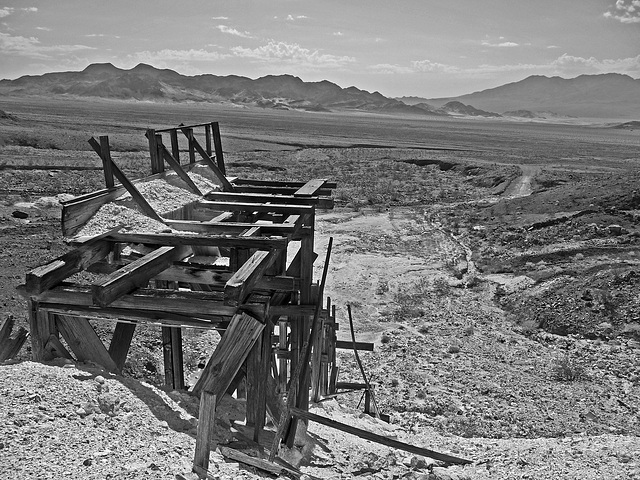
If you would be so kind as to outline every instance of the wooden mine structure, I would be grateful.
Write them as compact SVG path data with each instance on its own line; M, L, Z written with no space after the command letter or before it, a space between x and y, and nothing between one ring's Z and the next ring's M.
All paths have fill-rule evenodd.
M286 392L315 318L320 326L312 372L301 374L297 406L307 410L310 392L315 397L335 389L336 372L335 363L335 307L319 308L319 285L313 281L315 208L333 208L331 192L337 185L320 178L305 182L260 181L227 177L217 122L148 131L152 176L130 181L111 158L108 137L88 141L103 161L106 188L63 202L62 227L64 236L73 237L102 206L128 192L146 216L161 221L174 231L170 233L127 233L118 228L92 237L71 238L74 249L56 260L27 272L25 285L19 288L28 299L33 358L39 361L53 355L71 356L60 340L60 335L78 361L90 360L116 373L123 368L137 323L161 324L166 385L176 389L184 389L182 327L220 330L222 338L193 390L220 396L235 389L246 377L247 421L255 426L256 438L264 425L266 405L275 410L274 395ZM163 216L157 214L135 185L165 176L167 164L191 191L204 198ZM221 185L219 191L201 192L188 173L204 165ZM89 320L117 322L108 348L99 339ZM213 253L228 258L227 264L215 265L188 262L190 256ZM72 281L78 272L99 273L99 278L89 285ZM182 164L178 137L186 137L189 162ZM204 129L204 147L199 141L194 129ZM162 136L169 136L170 148L165 147Z
M269 457L272 462L281 440L292 447L298 419L320 422L383 444L456 463L464 460L405 444L308 413L309 401L336 394L336 389L366 389L366 410L369 414L370 384L337 383L336 348L373 350L373 344L356 342L352 332L352 341L337 341L335 308L323 294L332 241L329 245L321 283L313 280L316 209L333 209L332 191L337 185L322 178L305 182L248 180L227 176L218 122L147 131L152 175L130 181L112 159L107 135L88 141L102 160L106 188L63 202L62 231L74 248L70 252L27 273L25 284L17 288L27 298L33 359L39 361L58 356L97 363L113 373L122 371L137 324L161 325L165 381L169 388L184 389L182 328L216 329L222 336L192 391L201 396L194 470L206 478L217 398L237 390L243 380L246 387L246 424L253 427L253 440L259 441L268 413L278 427ZM102 206L128 193L145 216L165 224L168 231L150 233L119 227L87 237L77 235ZM138 189L143 183L166 178L169 172L200 199L159 215ZM253 459L227 448L225 456L274 472L280 468L265 460ZM203 192L189 174L204 168L218 184L218 188ZM108 348L103 344L90 321L116 323ZM204 256L224 257L225 262L195 262L190 260ZM180 149L179 138L186 139L187 149ZM181 151L188 154L188 163L181 162ZM169 136L169 149L163 142Z

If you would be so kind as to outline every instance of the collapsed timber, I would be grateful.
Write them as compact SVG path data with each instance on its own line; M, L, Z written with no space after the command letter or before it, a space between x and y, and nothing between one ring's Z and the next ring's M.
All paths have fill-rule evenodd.
M222 336L191 393L200 396L200 413L193 470L207 477L211 434L215 426L216 400L239 389L242 381L246 386L246 424L253 427L253 441L260 443L268 415L278 427L268 459L240 460L264 470L274 462L281 441L291 448L299 421L316 421L375 442L452 463L470 463L462 459L382 437L308 413L309 403L337 395L340 388L366 390L365 412L379 417L370 384L338 383L337 348L372 349L372 344L337 341L336 307L322 297L331 252L330 240L321 283L313 280L315 221L316 209L333 208L332 191L337 185L323 178L302 182L258 181L227 176L218 122L147 131L152 175L131 181L111 158L108 136L88 140L102 160L106 188L63 202L62 232L74 249L56 260L28 272L20 291L27 299L33 357L40 362L57 356L96 363L117 374L124 366L137 324L152 324L161 326L166 386L173 389L185 389L182 336L183 328L216 329ZM109 347L105 346L89 321L115 323ZM156 181L172 189L170 197L159 198L150 188ZM132 220L123 214L126 209L144 218ZM184 193L185 202L173 203L179 191ZM104 210L111 217L102 222L96 220ZM242 456L225 447L228 458ZM186 149L181 150L178 138L186 139ZM119 202L120 206L113 210L104 209ZM169 149L163 142L168 135Z

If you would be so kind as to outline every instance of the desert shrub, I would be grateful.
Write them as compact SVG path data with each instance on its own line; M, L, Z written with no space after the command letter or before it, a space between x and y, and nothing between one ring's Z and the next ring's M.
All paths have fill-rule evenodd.
M555 380L559 381L570 382L580 380L585 377L585 369L581 362L573 358L568 354L566 354L559 358L555 359L552 368L552 375Z

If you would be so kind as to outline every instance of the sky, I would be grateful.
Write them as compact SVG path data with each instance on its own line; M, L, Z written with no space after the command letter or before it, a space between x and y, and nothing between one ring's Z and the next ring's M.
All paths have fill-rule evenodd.
M126 70L142 62L184 74L238 75L256 78L266 75L292 74L306 81L330 80L344 88L351 86L392 97L415 96L428 98L456 96L519 81L531 75L574 77L579 75L618 72L640 79L640 0L209 0L4 0L0 0L0 78L14 79L24 75L38 75L49 72L83 70L88 64L109 62Z

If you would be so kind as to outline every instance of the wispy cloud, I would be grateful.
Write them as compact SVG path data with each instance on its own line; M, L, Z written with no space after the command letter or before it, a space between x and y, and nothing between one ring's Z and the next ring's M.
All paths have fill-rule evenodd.
M73 52L84 50L96 50L89 46L76 44L72 45L42 45L36 37L15 36L0 32L0 54L6 54L23 56L42 59L50 59L53 55L60 54L67 54Z
M103 38L107 37L112 38L117 38L117 39L121 38L121 37L117 35L107 34L97 34L93 33L95 34L89 34L85 35L85 37L92 38Z
M368 66L367 69L373 73L382 74L401 74L414 73L415 71L412 67L398 65L392 64L377 64Z
M331 35L336 36L340 37L345 35L342 32L338 31L336 32L331 33L333 34Z
M505 48L516 47L520 44L510 41L506 41L505 37L499 37L497 41L491 41L488 39L483 40L481 43L482 46L497 48Z
M223 16L216 16L211 18L214 20L229 20L229 17Z
M224 25L218 25L215 27L223 33L231 35L238 36L244 38L253 38L251 34L248 32L242 32L234 28Z
M130 61L149 63L157 66L159 64L166 65L166 61L201 62L208 62L221 60L230 57L231 55L218 52L201 49L175 50L177 49L163 49L158 51L143 51L132 54L127 57Z
M617 0L615 5L611 6L608 11L603 14L605 18L609 18L614 19L622 23L640 23L640 0Z
M287 21L294 21L307 19L310 18L304 15L293 15L289 14L286 18Z
M411 64L412 69L416 72L434 72L455 73L460 72L460 68L455 66L435 62L425 59L426 60L412 61Z
M12 14L17 11L21 11L30 13L34 13L38 11L38 8L34 7L29 7L21 8L17 9L13 7L3 7L1 8L0 9L0 18L3 18L8 16Z
M45 31L52 31L52 29L51 28L38 26L37 28L36 26L36 30Z
M317 50L312 50L304 48L297 44L291 44L283 42L277 42L272 40L267 44L254 49L241 47L233 47L231 50L236 56L250 58L258 61L267 62L271 62L276 61L288 65L293 64L306 67L341 67L351 63L355 62L355 58L348 56L339 56L323 53Z
M632 75L636 75L640 74L640 56L616 59L606 59L600 60L594 57L588 58L563 54L551 63L552 67L561 72L570 74L593 73L591 74L606 73L626 73Z

